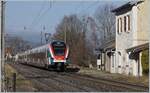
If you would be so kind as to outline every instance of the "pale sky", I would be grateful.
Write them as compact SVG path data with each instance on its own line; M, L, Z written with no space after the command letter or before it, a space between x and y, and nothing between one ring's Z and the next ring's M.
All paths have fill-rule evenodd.
M43 29L43 26L45 26L45 32L54 33L57 25L63 19L64 15L67 15L76 14L80 16L86 14L92 16L95 12L98 7L99 6L106 3L112 3L118 6L122 5L124 3L128 1L124 0L126 1L118 0L109 0L87 1L80 0L76 1L55 1L55 0L50 2L48 1L8 1L6 2L5 15L5 24L6 33L10 34L11 35L18 35L22 37L27 40L35 42L40 42L40 34Z

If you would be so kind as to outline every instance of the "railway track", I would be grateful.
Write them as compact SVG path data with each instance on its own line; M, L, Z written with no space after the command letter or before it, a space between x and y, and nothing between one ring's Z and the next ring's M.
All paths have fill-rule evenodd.
M96 78L85 75L81 75L76 73L65 72L61 72L49 71L43 68L20 64L16 65L12 64L10 64L18 70L20 74L22 74L25 78L31 80L34 84L35 86L35 88L38 83L39 85L37 87L39 90L37 91L48 91L59 92L57 91L71 92L75 91L76 92L95 92L102 91L100 92L108 91L112 91L119 92L123 91L128 92L130 91L135 92L146 92L148 91L148 87L142 86L126 83L121 82L107 79L101 78Z
M116 87L130 89L128 90L139 91L148 91L149 89L150 88L145 86L133 84L132 83L128 83L126 82L127 83L118 81L115 80L112 80L104 78L100 78L99 76L99 78L88 76L90 75L84 75L78 74L77 73L76 78L84 79L88 81L90 81L102 83L108 84ZM76 75L74 74L70 74L66 73L64 74L70 76L74 77Z
M70 84L67 82L66 82L63 80L58 76L57 77L57 73L48 73L50 72L42 68L39 69L38 67L38 69L36 68L24 65L18 64L19 66L13 65L13 64L11 65L17 69L19 69L19 73L23 75L26 79L33 81L33 83L35 86L35 88L38 88L38 91L48 91L46 92L51 91L56 92L60 91L58 92L62 91L65 92L69 91L73 92L74 91L78 91L82 92L87 91L81 87L78 87L77 85L70 83ZM39 85L41 82L42 86ZM46 90L44 86L48 87L46 88ZM20 66L21 66L22 68L20 69ZM37 85L38 83L38 87Z

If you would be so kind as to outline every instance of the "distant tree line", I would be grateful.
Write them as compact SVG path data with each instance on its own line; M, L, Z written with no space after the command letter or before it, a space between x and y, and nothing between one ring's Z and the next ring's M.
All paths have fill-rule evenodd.
M18 36L12 36L8 34L7 35L6 37L5 35L5 48L10 48L14 51L12 51L12 55L14 55L19 52L23 52L24 51L32 48L32 46L30 42L26 40L25 41L22 37Z

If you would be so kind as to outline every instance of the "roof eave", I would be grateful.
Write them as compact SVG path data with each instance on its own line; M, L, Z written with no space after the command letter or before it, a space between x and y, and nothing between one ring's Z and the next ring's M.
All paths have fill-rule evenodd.
M143 2L145 1L141 0L139 1L131 2L127 2L127 3L119 7L112 10L113 11L110 11L115 13L121 11L121 10L126 8L133 7L133 6Z

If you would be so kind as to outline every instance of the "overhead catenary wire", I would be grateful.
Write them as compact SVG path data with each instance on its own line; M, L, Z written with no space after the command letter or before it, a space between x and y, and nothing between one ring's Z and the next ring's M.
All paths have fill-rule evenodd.
M37 18L36 22L33 22L35 23L31 25L30 29L34 29L35 26L38 25L41 20L46 13L48 13L48 12L51 8L52 4L51 6L52 1L51 0L50 5L43 13L39 15L38 20Z
M41 14L43 9L44 9L45 2L44 1L40 9L38 14L37 15L33 20L31 23L31 26L30 24L29 29L33 26L36 21L37 21Z
M80 3L79 3L77 8L75 8L75 11L78 11L78 8L79 10L82 5L84 1L80 1Z
M95 2L91 4L86 8L78 12L78 14L80 14L86 11L92 7L97 4L100 4L98 2L100 1L92 1Z
M38 25L41 20L46 13L48 13L48 12L51 7L52 1L50 1L50 7L49 7L42 13L43 8L44 4L42 6L38 14L33 21L29 27L29 29L34 29L35 26ZM80 14L86 11L92 7L96 4L98 4L99 1L94 1L94 3L90 4L87 8L82 10L77 13ZM79 3L82 4L84 2L82 1ZM75 9L78 10L80 8L78 7ZM44 1L44 3L45 3L45 2Z
M35 26L37 26L39 24L44 15L45 16L46 13L48 13L48 11L49 11L52 5L52 1L50 1L50 7L47 8L45 11L42 13L42 11L44 7L44 3L41 8L37 16L35 18L29 27L29 29L32 29L33 30L35 28ZM95 2L89 5L88 7L78 12L78 14L84 13L83 12L86 12L88 9L92 8L94 5L98 4L99 1L94 1ZM80 2L81 5L83 3L83 1ZM79 7L76 8L77 11L79 9ZM45 3L45 2L44 2Z

